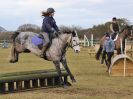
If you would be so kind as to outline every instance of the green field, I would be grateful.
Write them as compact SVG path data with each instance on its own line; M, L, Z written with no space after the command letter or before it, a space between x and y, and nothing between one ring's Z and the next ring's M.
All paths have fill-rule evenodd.
M106 71L106 69L105 65L101 65L99 61L96 61L94 57L90 58L90 57L87 53L87 49L81 49L81 51L78 55L71 50L70 49L67 53L68 64L77 81L76 83L72 84L72 86L71 86L66 89L60 88L42 89L25 92L15 93L10 94L0 95L0 99L133 99L133 77L110 77ZM24 53L20 55L20 59L18 63L13 64L8 62L9 54L9 49L0 49L0 74L2 73L6 73L20 71L42 70L45 69L53 69L54 67L52 63L39 58L36 56L32 54L24 54Z

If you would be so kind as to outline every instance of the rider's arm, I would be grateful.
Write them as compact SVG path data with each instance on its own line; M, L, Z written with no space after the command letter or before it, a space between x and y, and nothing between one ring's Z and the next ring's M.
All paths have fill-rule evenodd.
M111 32L113 32L114 34L113 25L111 23L110 28Z
M56 22L53 18L54 22L53 20L53 26L57 33L59 30L59 29L57 25L56 26Z

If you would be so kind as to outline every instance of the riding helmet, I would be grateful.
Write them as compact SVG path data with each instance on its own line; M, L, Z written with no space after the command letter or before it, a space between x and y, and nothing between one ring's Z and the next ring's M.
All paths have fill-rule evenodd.
M54 13L56 11L52 8L48 8L47 11L47 13Z

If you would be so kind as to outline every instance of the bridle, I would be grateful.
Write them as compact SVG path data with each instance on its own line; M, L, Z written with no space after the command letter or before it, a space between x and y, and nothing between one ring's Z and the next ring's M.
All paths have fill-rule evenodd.
M80 45L76 42L77 43L73 45L72 42L73 35L71 35L71 36L67 42L65 42L62 38L58 37L60 40L66 44L63 49L60 49L61 53L62 53L61 57L63 57L64 53L65 54L69 47L73 49L75 46ZM60 47L60 44L59 45Z
M70 39L69 47L74 48L74 47L79 45L79 44L75 39L76 43L77 44L72 44L72 37L74 36L71 36L71 41ZM76 35L75 37L77 37Z

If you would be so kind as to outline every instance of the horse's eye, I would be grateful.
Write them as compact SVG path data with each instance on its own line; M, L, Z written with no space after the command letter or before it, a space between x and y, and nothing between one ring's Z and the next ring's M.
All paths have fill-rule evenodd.
M77 40L72 40L75 41Z

